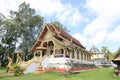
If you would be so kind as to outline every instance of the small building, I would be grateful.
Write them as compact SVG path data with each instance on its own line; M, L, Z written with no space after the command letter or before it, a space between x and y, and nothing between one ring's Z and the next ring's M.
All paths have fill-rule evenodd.
M117 65L117 67L115 67L114 74L114 76L120 77L120 49L117 54L112 61L113 63Z
M93 53L91 57L91 61L93 61L96 66L99 67L112 67L112 65L111 61L107 60L105 57L105 53L102 52L94 45L93 44L90 50L90 52L92 52Z
M31 49L30 52L34 53L40 56L42 65L44 70L45 71L52 70L60 72L63 72L67 70L74 71L78 71L82 69L89 68L95 68L94 64L91 61L91 57L92 53L86 50L86 49L78 40L74 38L64 31L59 28L53 24L46 24L42 30L37 40Z
M99 50L95 45L92 45L91 49L90 47L90 52L92 52L93 53L91 57L91 60L94 60L92 61L97 60L102 60L106 57L104 57L105 54L100 51Z

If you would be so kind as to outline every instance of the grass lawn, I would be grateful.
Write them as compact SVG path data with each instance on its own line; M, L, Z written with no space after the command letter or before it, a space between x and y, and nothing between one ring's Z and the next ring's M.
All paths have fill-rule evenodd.
M120 80L120 78L117 78L113 77L113 71L115 71L111 68L106 68L102 69L98 69L96 70L83 72L75 74L71 74L66 76L64 76L60 73L56 73L52 72L40 74L41 75L33 74L27 74L18 76L14 76L0 77L0 80ZM3 73L5 73L5 69L1 70L0 68L0 75Z

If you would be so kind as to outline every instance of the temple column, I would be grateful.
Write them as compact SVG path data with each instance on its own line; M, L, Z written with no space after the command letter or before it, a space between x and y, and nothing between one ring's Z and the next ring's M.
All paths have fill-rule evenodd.
M72 58L73 60L75 55L74 54L74 50L70 51L72 52Z
M77 59L77 52L78 51L74 50L74 55L75 55L74 59Z
M83 60L83 52L81 50L81 60Z
M84 51L84 59L86 62L86 53Z
M57 48L56 49L57 46L53 40L54 47L53 45L53 51L51 55L53 57L55 57ZM47 43L48 45L48 42Z
M42 55L42 51L40 51L40 57L44 56Z
M83 60L85 60L85 56L83 50L82 52Z
M86 61L87 56L86 51L84 54L86 55L84 57L86 58L84 60Z
M77 58L79 61L79 52L77 48Z
M70 49L70 59L72 59L72 51Z
M67 57L65 55L66 51L65 48L63 52L63 57Z
M88 54L87 52L86 60L88 61Z
M79 61L79 53L77 51L77 58Z
M78 54L79 52L79 60L81 60L81 51L79 50Z
M54 47L53 52L51 55L53 58L56 54L56 49Z
M70 58L70 50L68 48L66 51L66 55Z
M89 61L91 61L91 54L89 54Z
M88 61L88 52L86 56L86 61Z
M89 53L88 56L88 61L90 61L91 57Z
M87 52L86 51L85 54L85 60L88 61L87 57L88 59L87 55L88 56Z

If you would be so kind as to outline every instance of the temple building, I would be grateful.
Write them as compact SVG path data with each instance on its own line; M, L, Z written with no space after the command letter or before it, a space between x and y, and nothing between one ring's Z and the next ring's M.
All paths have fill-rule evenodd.
M78 40L74 38L64 31L59 28L53 24L46 24L42 30L37 40L31 49L30 52L35 54L39 55L40 59L41 57L41 62L45 72L45 70L48 70L48 68L52 68L51 67L55 69L55 71L62 72L69 69L70 70L79 70L81 69L90 67L91 69L94 65L91 63L91 59L92 53L86 50L86 49ZM86 66L87 65L89 66Z
M40 53L41 56L48 55L46 56L59 57L68 57L72 59L75 59L89 61L91 60L91 53L87 51L83 45L77 40L62 30L54 25L45 25L45 26L39 36L38 39L32 48L31 51L31 52L35 53L34 52Z
M90 47L90 52L92 52L93 53L91 57L91 61L93 61L96 66L99 67L112 67L113 66L111 62L112 61L107 60L105 57L105 53L101 52L95 45L92 45L91 49Z
M105 54L100 51L95 45L92 45L91 49L90 47L90 52L92 52L93 53L91 57L91 60L101 60L105 58L104 56Z
M116 55L112 61L113 63L117 65L114 70L114 76L117 77L115 76L120 77L120 50L119 50Z

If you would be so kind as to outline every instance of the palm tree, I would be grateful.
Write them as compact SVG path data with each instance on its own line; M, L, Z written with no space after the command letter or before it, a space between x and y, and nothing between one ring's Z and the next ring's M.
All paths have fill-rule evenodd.
M104 58L108 60L112 60L114 56L113 55L110 51L107 46L103 46L101 49L101 52L104 53Z

